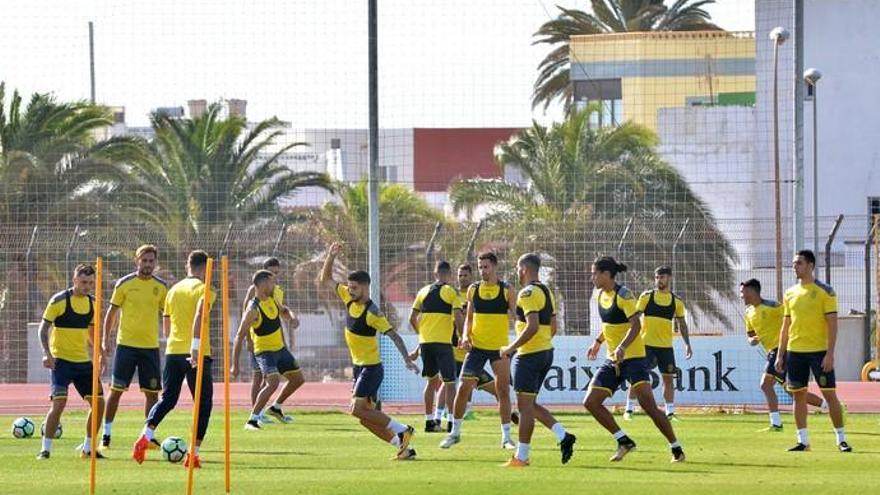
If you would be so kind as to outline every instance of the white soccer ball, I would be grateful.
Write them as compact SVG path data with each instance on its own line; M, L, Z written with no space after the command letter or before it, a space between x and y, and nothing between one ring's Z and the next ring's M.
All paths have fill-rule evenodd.
M35 429L35 425L33 421L26 417L19 417L13 422L11 430L13 437L21 439L33 436Z
M54 437L54 439L59 439L62 437L63 433L62 425L60 422L57 426ZM46 436L46 427L45 423L41 423L41 436L44 437Z
M178 463L183 460L187 452L187 444L181 437L168 437L162 442L161 447L163 457L168 461L172 463Z

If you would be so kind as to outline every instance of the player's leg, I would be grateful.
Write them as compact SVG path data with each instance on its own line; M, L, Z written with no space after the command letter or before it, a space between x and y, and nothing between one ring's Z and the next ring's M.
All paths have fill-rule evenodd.
M478 382L478 378L480 371L485 365L486 358L484 354L480 353L477 350L473 349L468 352L462 365L459 378L459 382L454 401L452 415L452 427L448 434L440 444L440 448L449 448L460 441L462 424L463 419L472 393Z
M112 424L115 419L121 397L125 391L127 391L136 370L137 361L134 349L130 347L122 345L118 345L115 350L113 364L110 392L106 405L104 421L102 445L105 449L110 447L112 431Z
M145 397L145 406L144 415L146 419L150 411L158 401L159 394L161 391L161 379L162 373L160 361L160 353L158 348L154 349L138 349L138 357L137 368L140 388Z
M828 406L828 412L836 434L836 441L841 452L851 452L852 448L848 444L846 440L845 427L844 406L840 401L836 393L836 379L834 370L826 371L822 370L822 362L825 356L826 352L822 352L811 355L811 371ZM805 403L808 399L805 393Z
M664 436L667 440L673 456L672 462L682 462L686 459L683 450L675 435L670 419L657 405L649 382L645 381L632 383L632 388L636 393L641 407L652 420L657 428Z
M81 455L88 456L94 444L91 433L91 423L93 415L98 418L103 417L104 407L103 387L100 382L98 390L94 391L92 385L92 363L76 363L76 371L73 383L77 391L82 398L89 406L89 410L85 422L85 435L82 447ZM91 411L91 405L92 397L94 393L98 393L97 407L97 411ZM96 457L103 458L103 456L100 452L96 452Z
M155 445L159 443L155 438L155 430L165 417L176 405L178 401L183 382L192 367L186 356L182 355L167 355L163 372L163 389L160 400L152 407L148 413L142 433L133 445L132 458L140 464L145 460L146 452L151 443Z
M280 376L281 376L277 370L264 370L264 383L259 393L252 409L251 420L258 420L261 413L268 403L271 397L277 390L280 383Z
M190 452L188 452L184 461L184 466L188 467L190 462L193 462L195 468L201 468L199 452L208 428L213 408L213 388L212 367L213 361L211 357L206 356L203 360L203 366L204 366L199 405L199 415L195 443ZM193 397L195 396L196 369L191 368L187 374L187 382Z
M423 401L425 416L425 432L429 432L440 431L438 423L435 420L435 399L438 391L442 385L437 357L434 347L428 344L420 344L420 349L422 364L422 370L421 375L425 380L425 384L423 390ZM441 399L438 403L438 410L440 407Z
M595 420L613 436L618 445L616 453L609 459L614 462L620 461L631 451L636 448L636 444L616 422L612 414L604 405L605 400L610 397L620 386L622 382L618 365L607 359L599 368L592 378L586 395L583 402L584 407L588 410Z
M490 360L495 375L496 393L500 418L502 434L501 443L504 448L515 448L515 444L512 442L511 433L511 416L512 408L510 394L510 385L511 379L510 372L510 359L506 358L493 359Z
M252 406L256 401L257 396L263 385L263 376L254 353L251 350L251 364L253 373L252 377L250 393L251 399Z
M362 425L376 436L398 448L398 456L408 451L409 444L415 430L411 426L403 424L390 417L381 411L375 409L370 398L376 396L384 377L384 368L382 364L358 367L351 410L351 414L359 419ZM383 428L387 433L382 432Z
M656 348L657 357L656 362L657 368L660 373L663 385L664 408L666 415L673 419L675 414L674 397L675 393L674 382L677 366L676 366L674 350L671 346L667 348Z
M52 393L50 409L44 420L44 433L42 437L42 442L41 451L37 458L40 459L48 459L52 449L52 442L54 438L54 434L57 430L61 416L65 408L67 401L66 394L57 396Z
M363 413L362 409L375 409L369 398L352 398L351 414L359 419L360 424L382 441L390 443L395 435L388 429L365 419L361 419L360 417Z
M788 451L802 451L809 450L809 439L807 427L807 389L810 371L809 357L806 353L788 352L785 361L787 381L786 385L788 392L792 395L794 404L793 409L797 431L797 444Z
M264 415L267 414L275 418L282 423L289 423L293 422L293 417L284 413L282 407L285 401L297 391L305 382L301 369L297 361L287 348L278 351L278 361L277 366L280 373L285 379L286 383L272 404L264 411Z
M783 426L781 420L778 405L778 397L775 390L775 386L778 381L776 377L764 372L762 376L760 387L764 395L768 407L770 422L769 431L777 431L781 430Z
M451 345L442 345L438 347L437 362L441 384L438 389L437 407L433 418L438 431L443 431L441 421L444 416L448 417L454 406L457 372L453 349ZM447 424L451 424L450 420Z
M663 386L663 393L665 405L665 411L666 415L671 417L675 415L674 402L674 375L664 373L661 375Z

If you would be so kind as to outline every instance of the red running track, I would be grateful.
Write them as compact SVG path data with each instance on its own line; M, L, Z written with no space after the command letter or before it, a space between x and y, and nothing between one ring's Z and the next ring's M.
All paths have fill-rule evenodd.
M351 383L345 382L335 382L323 383L311 382L303 385L289 401L291 409L328 410L346 410L350 402ZM0 384L0 414L43 414L48 406L48 384ZM880 382L840 382L838 386L838 392L841 399L847 403L849 413L880 413ZM240 410L250 408L250 383L232 383L230 387L231 407ZM122 396L121 407L129 409L139 409L143 407L143 399L136 386ZM411 413L418 413L421 406L417 402L417 397L414 402L407 404L386 404L386 409ZM214 400L215 408L223 403L223 388L221 384L215 384ZM75 391L71 389L71 397L67 408L86 408L85 403L76 399ZM188 408L193 404L185 389L181 395L179 405ZM554 407L560 409L581 410L580 404L568 406Z

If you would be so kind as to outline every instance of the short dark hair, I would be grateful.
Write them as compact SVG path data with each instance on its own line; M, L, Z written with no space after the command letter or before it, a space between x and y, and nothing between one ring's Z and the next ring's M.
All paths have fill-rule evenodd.
M348 274L347 280L353 282L364 284L371 284L371 278L369 273L363 270L356 270L358 271L353 271Z
M759 294L761 293L761 284L759 280L752 278L740 283L740 286L746 288L750 288L754 290Z
M445 275L451 273L451 267L450 262L443 260L436 262L434 269L436 273Z
M274 257L269 257L263 262L262 267L263 269L267 269L271 267L278 267L282 266L278 258Z
M526 253L521 256L518 260L517 264L520 266L524 266L535 271L539 270L541 266L541 260L539 255L535 253Z
M73 272L73 277L87 276L91 276L96 274L95 268L90 264L81 263L83 264L78 264L75 268Z
M470 273L473 273L473 269L471 265L467 263L463 263L458 266L458 270L464 270Z
M494 265L498 265L498 259L495 253L493 252L486 252L484 253L483 253L478 256L478 260L484 260L488 261Z
M205 251L201 250L195 250L190 252L188 256L188 264L192 269L204 267L207 263L208 255Z
M664 265L660 266L655 269L655 275L667 275L671 276L672 275L672 271L671 267Z
M261 283L274 277L273 273L267 270L258 270L253 276L252 281L253 285L257 285Z
M803 257L807 262L815 266L816 262L816 258L814 252L808 249L804 249L797 252L797 256Z
M608 256L604 256L596 259L593 263L597 271L604 272L608 272L612 278L615 278L618 273L624 272L628 269L626 265L618 262L612 257Z

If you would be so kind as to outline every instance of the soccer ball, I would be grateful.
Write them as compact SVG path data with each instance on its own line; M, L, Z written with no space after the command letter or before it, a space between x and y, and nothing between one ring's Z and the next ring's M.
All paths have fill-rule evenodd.
M54 437L54 439L60 439L62 436L63 432L61 423L60 422L57 426ZM41 436L44 437L46 436L46 427L45 423L41 423Z
M33 436L35 429L35 425L32 420L26 417L19 417L13 422L11 430L13 437L21 439Z
M187 452L187 446L185 441L179 437L168 437L162 442L161 447L163 457L168 461L172 463L177 463L183 460Z

